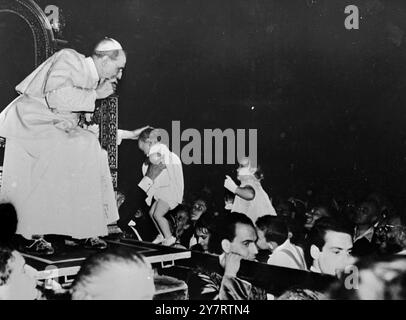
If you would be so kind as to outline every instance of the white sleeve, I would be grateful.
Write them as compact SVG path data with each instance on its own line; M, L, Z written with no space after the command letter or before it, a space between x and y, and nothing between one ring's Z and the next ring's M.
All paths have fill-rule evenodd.
M150 188L153 184L153 182L149 177L145 176L143 178L138 185L143 191L147 193Z
M267 264L277 266L288 268L298 269L297 268L297 266L289 255L283 252L276 252L278 253L271 254L267 262Z

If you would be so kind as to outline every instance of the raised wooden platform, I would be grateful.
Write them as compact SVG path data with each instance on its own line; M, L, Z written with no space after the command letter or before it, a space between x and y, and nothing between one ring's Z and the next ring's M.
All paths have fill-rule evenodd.
M81 265L85 259L96 251L83 248L79 246L65 246L61 249L57 250L56 254L48 257L42 257L23 253L27 264L38 270L37 279L39 280L60 278L61 277L71 277L77 274ZM189 259L192 256L190 251L169 247L133 240L107 240L110 248L123 248L130 251L142 254L148 262L152 264L154 268L166 268L174 266L177 260Z

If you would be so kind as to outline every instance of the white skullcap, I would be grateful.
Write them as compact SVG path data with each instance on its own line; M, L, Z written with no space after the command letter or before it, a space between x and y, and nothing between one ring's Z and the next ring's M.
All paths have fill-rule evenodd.
M123 49L120 43L117 41L111 38L107 38L107 37L104 39L96 46L95 51L100 52L110 51L119 50L123 50Z

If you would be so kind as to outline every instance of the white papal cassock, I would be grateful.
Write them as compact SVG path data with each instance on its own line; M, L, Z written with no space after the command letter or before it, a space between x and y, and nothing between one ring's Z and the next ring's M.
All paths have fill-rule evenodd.
M17 233L27 238L39 234L61 234L81 238L107 235L107 224L117 220L118 214L108 163L106 151L102 149L97 138L93 133L78 126L78 111L93 112L95 107L96 89L99 78L92 58L84 56L71 49L63 49L48 59L15 88L20 95L0 114L0 136L7 138L3 171L3 180L0 197L2 201L10 201L15 205L19 219Z

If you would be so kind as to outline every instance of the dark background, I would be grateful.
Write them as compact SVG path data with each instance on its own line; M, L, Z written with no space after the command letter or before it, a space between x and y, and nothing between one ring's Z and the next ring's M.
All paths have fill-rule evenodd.
M406 45L405 40L406 20L406 2L394 0L337 1L333 0L170 0L114 0L61 1L37 0L42 10L49 4L57 5L61 11L63 24L61 37L69 42L68 46L89 55L96 41L105 36L113 37L122 43L128 53L128 63L118 91L120 98L119 124L121 129L133 129L147 124L171 130L171 120L181 120L181 129L192 128L198 129L257 128L259 161L265 173L264 188L273 196L303 196L309 188L321 193L331 192L359 197L372 190L383 192L402 210L406 184ZM31 71L33 45L30 41L29 30L18 18L0 16L0 100L4 107L15 95L12 88ZM119 186L135 204L144 198L137 191L143 157L135 141L124 141L119 150ZM235 165L190 165L184 167L186 191L198 191L206 185L212 190L220 204L224 195L223 182L224 174L233 172ZM350 4L358 5L360 10L360 30L346 30L344 8ZM10 28L11 23L20 26Z

